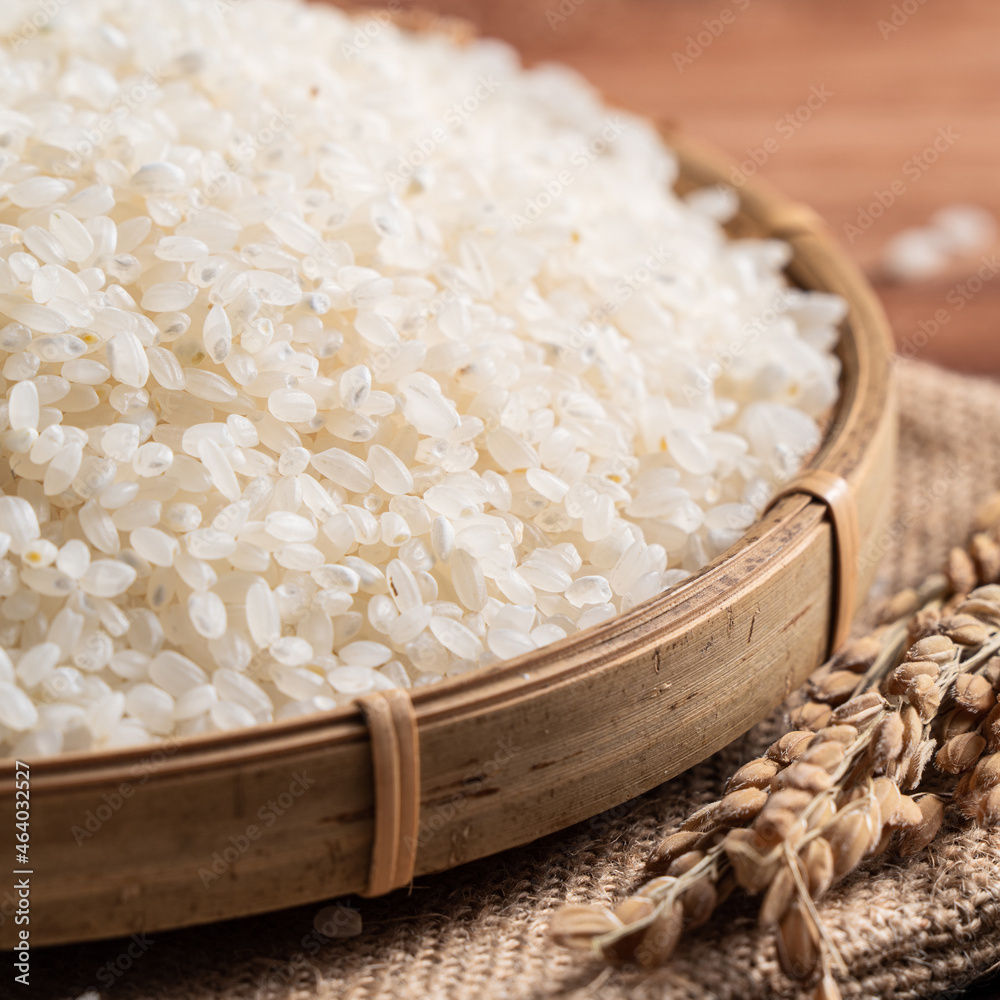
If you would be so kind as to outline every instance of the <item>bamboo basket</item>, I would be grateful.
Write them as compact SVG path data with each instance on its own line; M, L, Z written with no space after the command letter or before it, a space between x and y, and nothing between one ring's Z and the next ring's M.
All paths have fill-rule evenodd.
M824 503L799 493L782 498L735 546L685 583L602 625L509 663L411 692L419 734L419 825L415 872L423 876L530 841L632 798L699 761L749 728L799 684L825 656L837 598L834 536ZM342 710L248 730L125 751L61 756L31 764L32 945L53 944L201 924L366 890L375 828L372 755L368 729L358 709ZM883 312L857 268L842 254L814 214L755 181L743 188L733 235L777 236L795 249L788 276L801 287L840 293L852 306L841 330L842 394L812 466L846 479L856 502L860 539L859 594L870 584L887 519L895 441L890 338ZM680 155L682 190L725 181L730 164L721 156L668 129L667 139ZM0 829L14 829L14 762L5 762L0 773ZM12 948L16 936L8 898L0 898L0 947Z

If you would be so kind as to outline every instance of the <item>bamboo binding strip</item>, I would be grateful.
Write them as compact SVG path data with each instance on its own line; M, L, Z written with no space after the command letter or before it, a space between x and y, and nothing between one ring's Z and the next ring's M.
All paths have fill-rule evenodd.
M375 822L368 885L363 895L378 896L409 884L414 876L420 803L420 774L419 741L416 716L409 696L403 689L388 689L370 694L356 701L368 724L372 761Z
M858 574L860 550L860 531L856 502L849 485L843 477L822 469L806 469L784 486L769 503L768 510L784 497L802 492L825 503L829 511L833 532L834 562L836 569L836 582L832 605L829 653L833 652L848 638L858 595Z

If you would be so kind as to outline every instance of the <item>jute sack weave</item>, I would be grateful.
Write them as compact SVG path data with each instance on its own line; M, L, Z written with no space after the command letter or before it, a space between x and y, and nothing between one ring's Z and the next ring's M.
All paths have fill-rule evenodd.
M342 900L354 913L332 903L130 942L119 941L49 950L34 957L37 996L77 998L88 989L119 1000L386 1000L396 997L492 1000L570 996L593 999L804 998L810 994L788 981L778 968L772 934L757 932L754 907L737 898L724 905L708 925L693 933L667 969L638 974L604 970L556 948L544 935L548 918L563 902L615 903L639 882L643 861L662 833L699 805L717 799L727 775L779 736L783 721L780 713L709 760L638 799L530 846L419 881L410 893L400 891L379 900ZM891 855L854 874L820 901L819 910L853 978L840 984L845 997L903 998L936 996L972 981L1000 959L1000 835L965 826L946 830L929 850L903 863ZM953 375L918 363L900 363L901 440L891 528L866 554L882 559L878 588L885 595L940 567L950 546L965 540L975 506L1000 484L1000 384ZM360 926L359 936L330 938L315 926L337 934Z

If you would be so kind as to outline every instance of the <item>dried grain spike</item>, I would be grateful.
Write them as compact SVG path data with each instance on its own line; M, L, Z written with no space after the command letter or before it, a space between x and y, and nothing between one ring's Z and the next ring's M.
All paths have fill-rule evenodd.
M912 644L920 640L937 634L937 625L941 616L940 608L933 607L926 607L917 612L910 621L908 629L908 641Z
M914 679L907 692L907 698L911 705L917 710L922 721L926 723L933 719L939 709L942 697L941 692L936 683L930 678L926 676L920 676Z
M987 740L987 746L990 752L995 752L1000 751L1000 703L990 711L990 712L982 724L981 729L983 734Z
M993 753L980 758L975 767L971 787L977 792L981 792L1000 784L1000 753Z
M988 623L995 625L1000 625L1000 601L987 599L975 596L978 591L971 595L957 606L956 613L969 615Z
M858 675L849 670L836 670L825 674L811 682L814 696L817 700L827 702L835 705L850 697L859 681Z
M804 790L792 788L784 788L772 792L762 812L763 816L771 816L779 812L790 812L797 813L808 806L812 801L814 795Z
M831 659L830 665L832 670L848 670L857 674L864 673L871 667L882 650L882 643L876 635L867 635L850 641Z
M1000 656L994 655L987 660L986 664L980 668L981 675L985 677L996 690L1000 687Z
M905 695L918 676L927 676L934 680L940 675L941 667L935 662L928 660L917 660L903 663L896 667L886 682L885 689L888 694L895 695Z
M786 862L780 867L767 889L763 897L758 914L758 925L763 930L773 929L786 913L797 892L797 884L793 872Z
M831 972L826 971L813 991L813 1000L842 1000L842 994Z
M744 824L757 815L763 807L768 798L768 792L762 789L747 787L729 793L722 799L713 815L715 822L721 825L732 826Z
M833 712L832 721L836 724L845 724L860 728L875 718L886 706L885 699L875 691L867 691L845 703Z
M692 928L700 926L709 920L718 903L718 897L715 886L709 880L698 880L680 896L688 928Z
M846 749L853 745L858 739L858 730L855 726L847 724L835 724L824 728L815 733L817 740L830 741L834 741L843 745Z
M944 820L944 804L937 795L924 795L917 801L922 817L921 823L903 832L900 837L898 849L901 856L911 856L919 852L929 845L937 834Z
M877 624L888 624L909 616L915 613L921 607L921 598L917 591L912 588L907 588L898 592L886 601L879 610L877 617Z
M816 830L821 830L829 824L837 813L837 807L835 802L831 798L827 797L819 802L811 811L808 821L808 829L810 832Z
M967 819L974 819L979 795L973 793L974 777L974 772L966 772L959 779L955 786L952 799L953 806Z
M967 596L970 601L982 601L1000 607L1000 584L996 583L991 583L978 587Z
M938 769L947 773L956 774L966 771L973 767L986 745L986 740L976 732L958 735L952 738L942 745L935 758L935 764Z
M759 892L768 885L778 868L779 863L776 855L772 857L762 846L754 831L742 827L729 831L724 842L723 848L732 868L733 874L738 884L751 893Z
M901 795L899 803L896 810L887 822L893 827L902 829L913 828L920 825L923 819L922 813L916 800L908 795Z
M865 857L872 858L884 853L888 848L894 834L893 828L887 825L883 825L877 841L870 845Z
M613 914L624 926L628 926L649 916L655 907L654 901L646 897L634 895L627 898L614 909Z
M829 772L822 767L804 762L800 760L779 772L772 781L771 787L775 791L786 788L800 789L814 795L831 787L833 780Z
M683 906L678 899L668 905L664 905L643 933L635 949L635 957L642 966L649 968L664 964L670 957L675 949L682 932L684 913Z
M889 765L901 756L903 749L904 723L901 715L897 712L893 712L881 719L876 725L871 738L871 764L874 772L884 771Z
M975 566L971 557L963 548L956 546L951 549L947 558L946 573L952 590L958 594L967 594L975 588L978 583Z
M900 787L904 789L911 789L917 787L921 781L924 770L927 764L932 758L937 747L934 740L929 739L919 744L909 759L907 768L904 778L900 782Z
M957 652L954 642L946 636L940 635L932 635L921 639L911 645L905 656L906 661L929 660L941 665L951 662L955 657Z
M720 826L704 834L699 848L707 852L721 845L730 827Z
M779 925L777 934L778 952L783 971L792 979L807 979L816 968L820 957L820 935L819 930L809 910L803 903L796 901L791 904Z
M877 801L872 801L873 808L853 808L841 812L826 829L823 835L830 845L834 860L833 881L837 882L855 867L864 856L875 837L876 829L880 834L881 826Z
M834 858L829 842L822 837L817 837L810 841L800 850L799 854L805 874L805 881L813 899L818 899L826 893L832 883L834 867Z
M771 847L778 845L786 841L795 842L804 831L806 824L798 810L784 809L775 809L762 813L754 822L753 830L761 844ZM778 795L790 790L782 790Z
M695 811L681 824L680 831L698 831L703 832L717 825L714 816L720 802L716 801L708 804Z
M772 744L765 752L767 757L784 765L790 764L806 751L815 734L806 730L788 732Z
M813 701L809 701L790 712L790 722L796 729L815 731L827 725L833 709L828 705Z
M873 779L873 793L878 801L883 822L887 824L892 824L893 818L898 810L902 796L900 791L895 782L884 776Z
M899 713L904 725L902 754L912 754L923 738L923 723L916 708L909 704L901 706Z
M845 757L845 748L843 744L834 740L814 740L813 744L802 756L799 762L818 766L831 773L838 767Z
M663 875L652 879L637 889L633 895L651 899L655 901L662 897L676 887L677 879L670 876Z
M943 633L955 643L960 646L977 648L986 643L994 630L971 615L955 614L942 619L941 626Z
M666 873L667 876L676 878L690 870L705 859L706 855L704 851L700 850L693 850L685 853L676 858L670 865Z
M654 900L638 895L634 895L624 900L612 913L626 929L638 922L643 921L652 914L656 907ZM607 960L616 961L627 961L633 957L635 948L641 938L642 930L638 929L630 933L625 933L619 936L611 943L603 946L602 953Z
M975 802L975 821L982 827L993 828L1000 824L1000 785L988 790L984 795L974 796Z
M986 678L975 674L960 674L956 679L954 685L954 695L957 706L975 716L983 716L990 712L997 702L992 686Z
M988 531L1000 523L1000 492L996 492L979 506L976 511L974 525L978 531Z
M981 718L981 714L973 714L961 708L955 708L945 716L942 721L940 735L942 739L946 740L958 735L969 732L976 728Z
M772 779L779 770L779 765L777 761L766 757L761 757L747 763L737 770L726 784L726 793L748 787L757 788L769 788Z
M700 831L694 830L682 830L669 835L663 839L654 851L647 864L647 868L658 871L665 871L676 858L698 846L704 838L704 834Z
M969 553L975 565L978 580L983 583L991 583L1000 578L1000 545L988 534L981 532L974 535L969 544Z
M565 947L577 950L589 950L592 939L620 928L622 923L608 911L591 905L565 905L556 912L548 926L548 934L558 943Z

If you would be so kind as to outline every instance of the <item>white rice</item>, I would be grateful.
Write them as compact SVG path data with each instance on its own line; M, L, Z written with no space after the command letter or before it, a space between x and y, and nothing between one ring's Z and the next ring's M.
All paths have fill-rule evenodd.
M789 249L774 241L728 241L719 225L736 207L733 192L711 189L681 200L671 192L677 163L646 122L605 107L584 82L559 67L524 71L508 47L402 34L375 14L354 22L332 8L275 0L72 0L39 27L32 4L3 4L0 19L0 647L0 755L37 756L220 731L334 708L374 689L425 684L524 654L603 621L676 584L732 545L820 439L817 420L837 399L836 327L845 312L839 299L788 289L781 273Z

